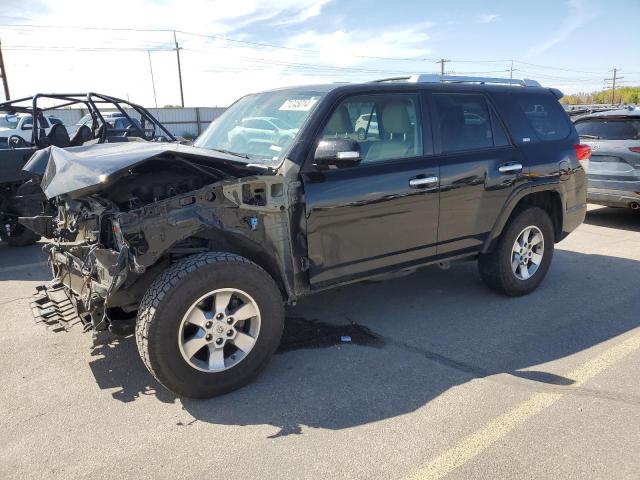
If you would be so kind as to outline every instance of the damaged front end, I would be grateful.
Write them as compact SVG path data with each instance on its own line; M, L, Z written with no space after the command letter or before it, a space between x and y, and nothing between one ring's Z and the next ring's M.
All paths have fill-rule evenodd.
M21 223L53 241L45 246L55 279L49 284L38 288L32 307L34 318L56 329L66 329L75 323L81 323L85 329L108 330L124 335L132 331L139 303L153 280L172 263L185 256L207 251L223 251L242 254L251 258L273 275L287 299L296 298L290 278L300 273L292 254L290 217L296 200L299 196L298 186L265 169L214 158L193 148L171 146L161 152L153 151L145 159L142 151L136 148L135 161L115 160L118 165L107 172L97 158L94 176L87 175L87 164L81 165L84 180L73 177L74 191L61 192L65 188L54 181L61 168L68 175L79 172L78 163L73 163L67 152L49 158L46 166L41 165L43 190L57 205L57 215L21 218ZM107 152L114 163L114 148Z

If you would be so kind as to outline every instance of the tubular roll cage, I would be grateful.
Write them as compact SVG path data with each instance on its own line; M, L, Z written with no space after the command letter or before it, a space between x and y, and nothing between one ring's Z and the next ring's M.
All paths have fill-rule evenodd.
M59 109L79 104L84 104L92 118L92 134L98 129L99 124L104 125L108 124L97 105L112 104L119 112L125 118L129 121L129 128L133 127L142 137L146 139L145 126L147 122L153 126L158 127L165 134L169 141L176 141L176 139L146 108L128 101L107 95L90 92L88 93L54 94L37 94L33 96L7 101L0 104L0 110L14 114L19 113L31 114L34 119L32 134L32 144L37 146L40 135L40 128L36 128L36 122L45 112ZM48 107L37 107L39 99L51 99L67 102ZM130 117L121 105L131 108L140 115L140 126ZM107 127L101 131L100 141L105 141L107 137ZM113 131L128 131L121 129L109 129Z

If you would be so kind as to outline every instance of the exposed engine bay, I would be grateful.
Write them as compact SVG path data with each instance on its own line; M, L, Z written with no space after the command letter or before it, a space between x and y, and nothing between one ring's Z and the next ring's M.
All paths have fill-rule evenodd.
M32 307L35 318L56 328L65 329L76 323L98 330L108 329L125 335L132 326L140 299L154 278L172 263L185 256L207 251L258 252L265 246L276 255L264 259L264 268L271 270L278 278L285 278L296 268L292 263L289 217L290 194L297 198L283 178L267 174L262 168L165 153L108 175L100 173L96 181L87 180L91 185L52 198L57 212L49 216L21 217L22 223L53 242L46 245L55 280L41 290ZM283 280L282 291L290 293L291 287ZM55 184L44 174L43 186Z

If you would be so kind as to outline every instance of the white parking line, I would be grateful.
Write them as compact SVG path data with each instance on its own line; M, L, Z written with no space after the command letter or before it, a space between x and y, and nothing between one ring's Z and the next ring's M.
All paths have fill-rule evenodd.
M442 478L478 455L518 426L556 402L570 392L570 386L565 393L537 393L508 412L498 417L483 427L468 436L421 468L405 478L405 480L429 480ZM571 379L575 381L572 387L577 387L583 384L634 351L640 349L640 330L632 336L613 346L567 375Z
M41 262L11 266L5 267L0 267L0 274L10 272L24 270L41 267L47 265L46 261Z

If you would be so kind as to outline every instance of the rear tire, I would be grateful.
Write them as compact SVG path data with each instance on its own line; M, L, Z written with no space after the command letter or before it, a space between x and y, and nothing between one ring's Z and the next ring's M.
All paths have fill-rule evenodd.
M554 230L552 221L547 212L537 207L528 207L515 215L506 226L493 249L489 252L480 256L478 263L480 275L483 280L489 287L498 292L513 297L525 295L535 290L543 280L550 266L554 250Z
M227 253L203 253L188 257L171 266L153 282L141 301L136 326L136 341L141 358L152 375L165 387L180 396L195 398L208 398L230 392L247 384L264 368L279 345L284 323L284 308L280 291L271 277L259 266L240 256ZM248 316L237 313L248 304L256 315ZM204 342L202 347L187 345L194 339ZM235 314L248 319L239 321L231 317ZM218 308L219 298L228 307ZM222 355L215 360L215 352ZM215 346L218 340L223 347ZM248 345L241 342L241 336Z

